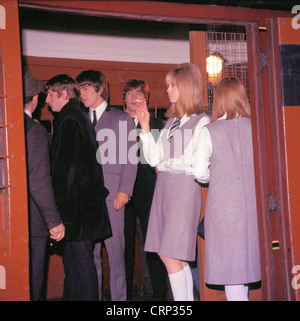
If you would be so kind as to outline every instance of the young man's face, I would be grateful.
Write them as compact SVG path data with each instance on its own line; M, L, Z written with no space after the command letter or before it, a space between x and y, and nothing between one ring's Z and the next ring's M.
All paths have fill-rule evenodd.
M135 89L131 89L125 93L125 103L127 112L132 116L135 116L136 114L136 109L138 105L141 101L145 99L145 96L141 89L140 85L139 87Z
M100 88L98 92L96 90L93 86L89 85L82 85L84 86L80 86L80 93L82 102L87 108L91 107L94 109L98 107L104 100L101 96L102 92L103 92L103 88Z
M68 99L66 99L65 95L62 94L61 97L58 97L58 93L49 89L47 92L46 103L48 103L54 112L60 112L60 111L68 101Z

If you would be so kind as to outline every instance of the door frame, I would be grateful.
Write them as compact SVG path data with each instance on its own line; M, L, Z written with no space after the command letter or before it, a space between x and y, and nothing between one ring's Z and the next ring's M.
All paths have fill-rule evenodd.
M278 209L269 210L268 205L268 200L270 195L276 195L282 205L287 203L287 196L284 189L280 188L278 183L274 184L274 182L281 178L281 169L284 164L282 161L283 154L278 153L282 150L283 136L278 135L282 133L280 123L281 119L278 110L278 106L274 105L270 107L269 86L269 76L272 82L274 79L272 66L270 69L270 76L267 69L262 67L262 63L264 55L262 55L259 23L256 21L239 20L230 19L230 14L228 11L220 18L200 17L190 17L172 16L153 14L128 13L113 11L80 9L69 7L57 7L35 4L27 4L22 1L19 5L23 7L59 12L67 12L73 14L80 14L123 19L166 22L198 24L208 24L237 25L246 27L247 39L249 73L250 93L250 98L252 111L253 143L255 174L260 244L261 258L262 286L262 300L276 300L276 277L272 244L274 233L270 219L274 212L278 213ZM284 253L280 260L284 261L281 269L283 280L283 297L287 299L293 299L293 294L289 291L288 283L289 265L286 264L288 255L287 250L288 243L286 231L286 221L282 221L283 216L279 214L277 222L280 228L278 237L280 244L280 253ZM270 161L268 151L275 157L280 156L275 164ZM271 124L272 121L271 114L275 117L275 125ZM271 40L268 44L272 44ZM279 183L283 183L281 179ZM280 224L284 224L282 228Z
M5 171L4 169L5 185L0 187L5 193L0 194L0 238L0 268L3 272L0 276L0 300L29 300L29 260L28 237L28 210L25 142L23 99L21 57L19 26L18 4L17 0L6 1L1 0L0 5L5 8L6 22L5 28L0 30L0 50L3 52L0 55L0 89L1 111L4 116L0 125L4 139L4 144L3 153L0 158L5 161Z
M282 101L281 92L281 74L280 61L279 38L279 27L277 18L267 19L267 48L268 68L270 96L270 112L272 125L273 159L275 178L275 194L277 198L277 205L273 214L276 218L278 231L279 251L281 268L282 300L295 300L296 296L295 290L291 288L292 276L292 257L290 233L290 226L288 194L288 186L286 154L284 136L285 138Z
M256 174L256 185L260 242L262 277L262 296L264 300L295 300L296 295L291 286L292 253L289 232L288 188L287 184L283 119L281 98L280 60L278 38L278 26L276 18L267 19L267 26L265 34L259 32L257 23L252 23L247 27L248 49L253 57L249 66L249 70L252 91L250 91L252 108L253 143Z

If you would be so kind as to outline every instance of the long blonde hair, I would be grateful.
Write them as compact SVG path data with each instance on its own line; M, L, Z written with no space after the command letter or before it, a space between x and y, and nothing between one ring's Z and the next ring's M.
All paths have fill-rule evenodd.
M225 115L226 112L226 119L232 119L236 117L251 117L251 110L249 102L246 91L242 83L239 79L232 77L224 77L216 86L215 93L212 110L211 122Z
M178 102L171 104L166 114L167 117L175 116L179 118L183 116L185 113L189 116L192 114L198 114L204 111L205 107L203 105L203 83L201 73L198 67L191 63L182 63L175 69L169 72L166 76L166 81L167 85L172 83L176 85L178 89L179 93Z

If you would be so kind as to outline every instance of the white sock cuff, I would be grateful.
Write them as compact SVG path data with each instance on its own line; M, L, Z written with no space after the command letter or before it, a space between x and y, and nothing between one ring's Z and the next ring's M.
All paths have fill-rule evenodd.
M181 274L184 274L185 273L183 269L179 271L174 273L168 274L169 278L173 279L178 277L179 276L180 278Z
M186 272L191 273L191 270L189 265L188 263L185 267L184 265L183 271L184 269L185 273L188 273Z
M187 301L187 289L186 276L184 271L183 269L178 272L169 274L168 275L170 282L171 287L174 299L174 301Z

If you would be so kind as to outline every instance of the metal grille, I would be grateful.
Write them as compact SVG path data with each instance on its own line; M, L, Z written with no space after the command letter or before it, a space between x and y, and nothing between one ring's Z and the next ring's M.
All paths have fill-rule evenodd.
M238 26L208 26L206 33L206 44L207 58L211 55L215 55L219 57L223 60L223 67L221 73L208 78L208 110L211 115L215 86L217 81L226 76L235 77L241 80L246 89L246 90L249 95L248 59L247 52L246 31L244 27Z

